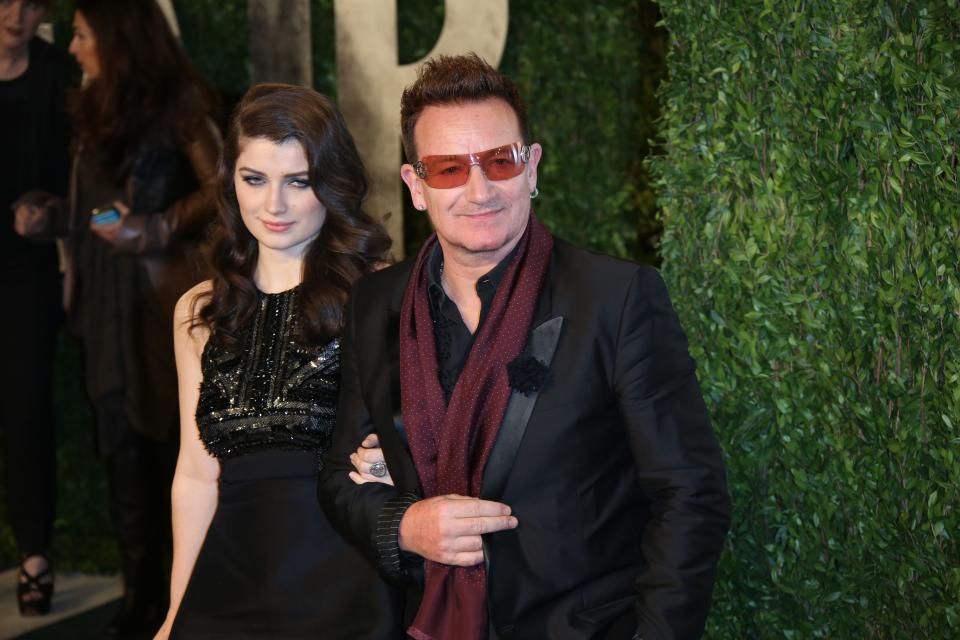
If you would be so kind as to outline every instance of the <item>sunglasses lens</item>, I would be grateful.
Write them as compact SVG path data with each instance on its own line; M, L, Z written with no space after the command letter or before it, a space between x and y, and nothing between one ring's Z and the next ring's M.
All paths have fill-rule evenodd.
M482 163L482 169L487 178L492 181L499 181L509 179L518 175L522 171L523 165L515 147L502 147L494 151L489 157L483 158Z
M427 174L426 182L430 187L443 189L456 187L463 185L468 179L470 167L469 160L466 156L440 159L425 162Z

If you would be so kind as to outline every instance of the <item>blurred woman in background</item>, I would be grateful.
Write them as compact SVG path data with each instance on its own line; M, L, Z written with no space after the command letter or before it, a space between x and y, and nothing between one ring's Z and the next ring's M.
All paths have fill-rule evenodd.
M73 128L74 165L69 203L46 208L46 213L66 222L68 257L65 298L71 322L84 347L87 390L95 408L99 448L106 460L111 505L119 546L124 585L123 609L111 630L116 636L157 628L167 607L166 561L169 557L169 492L177 450L177 394L172 331L173 308L181 294L201 279L191 249L215 215L214 196L220 138L210 117L211 103L205 86L188 61L155 0L76 0L71 50L87 80L68 105ZM37 219L23 219L20 226L27 230L42 223Z

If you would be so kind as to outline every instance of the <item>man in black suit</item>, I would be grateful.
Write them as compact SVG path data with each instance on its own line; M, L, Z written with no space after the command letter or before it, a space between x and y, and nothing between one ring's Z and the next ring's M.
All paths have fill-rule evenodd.
M342 382L338 425L321 474L319 497L333 523L391 577L410 586L410 635L419 640L499 638L695 638L702 635L730 511L721 452L712 430L683 332L656 270L588 252L554 238L531 212L542 148L530 138L525 107L512 83L476 56L456 56L430 60L403 96L401 119L407 160L401 171L417 210L426 210L436 231L416 257L366 277L354 289L342 338ZM350 480L352 447L375 432L394 485ZM364 478L385 473L376 451L352 457Z

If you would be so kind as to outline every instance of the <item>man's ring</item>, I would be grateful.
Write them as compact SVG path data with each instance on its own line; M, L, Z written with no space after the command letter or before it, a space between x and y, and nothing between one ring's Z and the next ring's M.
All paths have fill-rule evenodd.
M387 474L387 469L386 465L384 461L378 461L371 464L369 473L373 476L379 478L385 477Z

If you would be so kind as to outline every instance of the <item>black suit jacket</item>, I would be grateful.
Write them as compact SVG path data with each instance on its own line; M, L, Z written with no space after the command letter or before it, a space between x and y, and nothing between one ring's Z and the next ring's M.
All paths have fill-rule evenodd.
M531 396L514 393L485 472L481 497L509 504L520 526L485 536L491 634L503 638L696 638L702 634L715 578L716 565L729 523L730 509L721 452L712 430L683 333L660 276L654 269L591 253L557 239L545 287L537 305L527 351L550 365L545 385ZM420 486L403 430L399 402L399 311L413 262L408 261L364 278L353 291L342 341L342 386L337 428L321 474L319 496L327 514L340 531L396 578L416 579L417 571L396 571L396 558L378 546L385 510L403 493L419 492ZM380 484L355 485L348 479L349 455L370 431L377 431L396 488Z

